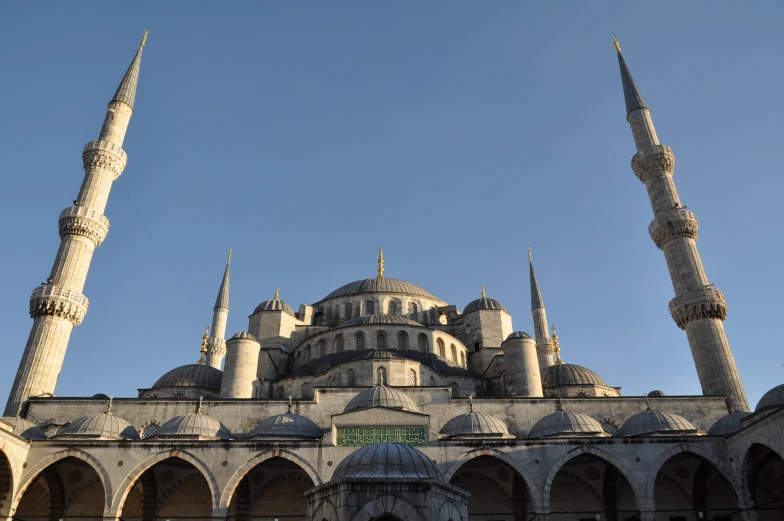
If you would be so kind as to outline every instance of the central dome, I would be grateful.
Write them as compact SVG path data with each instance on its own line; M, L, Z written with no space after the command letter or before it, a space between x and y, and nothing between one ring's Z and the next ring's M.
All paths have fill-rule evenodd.
M415 448L407 445L387 442L368 445L357 450L341 461L335 470L332 479L336 480L341 478L382 479L442 479L440 473L432 460Z
M345 285L332 292L321 300L328 300L334 298L357 294L370 293L393 293L411 295L423 297L435 300L440 300L425 290L415 285L408 282L395 279L377 277L375 278L365 279L353 282Z

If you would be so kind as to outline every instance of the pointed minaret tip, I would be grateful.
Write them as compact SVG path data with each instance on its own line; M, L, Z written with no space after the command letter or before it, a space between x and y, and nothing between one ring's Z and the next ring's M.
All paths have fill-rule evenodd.
M146 28L144 32L143 37L140 44L140 50L144 48L145 47L149 32L150 31Z
M232 255L233 250L231 249L230 248L227 259L227 264L229 264L231 263Z
M531 298L531 309L543 308L544 306L542 297L533 265L531 251L530 247L528 247L529 271L530 282Z
M221 309L229 310L229 289L230 267L232 256L232 250L230 250L227 260L227 262L224 274L215 303L214 310Z
M613 38L614 45L616 52L621 52L621 48L619 43L615 35L615 33L613 33L612 40Z
M627 117L633 111L642 108L648 108L645 103L639 91L621 52L620 44L613 34L614 45L618 56L618 58L627 113Z
M111 101L112 102L123 102L133 109L139 76L142 51L146 43L149 31L145 30L143 37L138 50L133 59Z

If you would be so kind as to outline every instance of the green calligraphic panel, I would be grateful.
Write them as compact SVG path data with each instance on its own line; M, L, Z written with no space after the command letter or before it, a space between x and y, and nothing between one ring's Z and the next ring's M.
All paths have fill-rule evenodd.
M425 427L377 427L352 427L338 428L337 433L337 446L365 446L373 443L386 442L394 442L407 445L425 445Z

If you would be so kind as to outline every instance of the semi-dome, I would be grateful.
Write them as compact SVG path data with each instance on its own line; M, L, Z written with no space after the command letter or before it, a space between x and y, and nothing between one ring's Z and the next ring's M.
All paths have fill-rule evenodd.
M669 412L649 409L636 414L627 420L621 427L617 436L622 437L649 435L697 434L698 431L688 420L677 414Z
M151 389L171 387L196 387L219 392L221 387L222 371L205 364L190 364L178 367L166 373L155 382Z
M333 481L339 479L377 479L381 480L396 479L442 479L441 475L434 463L428 457L412 446L389 442L384 442L368 445L357 450L344 459L337 467L332 477Z
M605 437L609 436L604 430L599 422L593 418L585 414L571 411L556 411L545 416L538 421L533 427L529 433L529 438L534 438L568 436L596 436Z
M782 384L773 388L764 394L755 408L755 412L768 407L779 406L784 405L784 384Z
M328 300L334 298L358 294L371 293L392 293L418 296L434 300L439 300L438 298L420 287L405 281L383 277L377 277L375 278L365 279L352 282L341 287L327 295L323 300Z
M665 397L666 395L663 391L659 390L653 390L647 394L647 397Z
M411 319L399 315L379 314L374 314L353 318L341 324L341 327L347 327L367 325L405 325L422 327L422 324Z
M488 297L484 297L474 300L467 305L463 311L463 314L467 314L475 311L482 310L497 310L506 311L502 304L496 300Z
M355 410L368 408L381 407L399 409L412 412L419 412L418 408L414 402L404 393L395 389L382 385L377 385L373 387L362 391L352 398L344 408L344 412L349 412Z
M738 431L744 427L741 420L751 413L746 412L733 412L717 420L709 430L707 435L716 436L725 436Z
M157 432L155 437L185 437L214 438L228 440L231 435L227 428L219 421L199 412L177 416L165 422Z
M54 438L83 438L120 439L135 440L140 438L138 431L125 420L108 412L101 414L81 417L64 427Z
M282 436L289 437L318 438L322 438L324 434L321 428L309 418L289 412L276 415L265 419L256 426L248 437L278 437Z
M247 339L255 341L257 341L257 340L253 335L248 332L243 331L237 333L231 337L232 341L234 339Z
M531 336L526 333L522 331L518 331L510 334L505 340L505 341L519 338L532 338Z
M463 436L486 437L510 437L507 426L500 420L487 414L475 412L471 412L459 415L448 421L442 428L439 433L445 436Z
M290 305L283 301L279 299L273 299L271 300L266 300L262 302L254 309L253 314L257 313L261 311L281 311L286 313L292 316L296 316L294 311Z
M47 437L43 430L34 423L19 416L12 417L4 417L0 418L4 422L13 427L12 433L15 435L28 440L45 440Z
M582 366L571 364L562 363L552 365L541 369L542 386L546 389L566 385L597 385L607 387L607 383L596 373Z

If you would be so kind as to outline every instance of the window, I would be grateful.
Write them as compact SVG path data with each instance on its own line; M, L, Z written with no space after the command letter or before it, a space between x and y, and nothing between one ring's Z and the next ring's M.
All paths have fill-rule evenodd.
M279 400L284 399L284 396L285 392L283 387L281 386L279 387L278 387L276 391L275 398Z
M364 333L358 331L355 335L355 346L356 350L364 350L365 348L365 340Z
M466 358L464 350L463 352L462 350L460 354L461 356L461 365L463 368L467 368L466 363Z
M312 400L314 395L314 390L312 384L309 381L301 385L301 398L304 400Z
M372 300L367 300L366 303L366 315L373 315L375 312L375 302Z
M350 387L355 387L356 385L356 373L354 369L349 369L347 372L347 385Z
M444 341L440 338L437 339L438 354L441 358L445 358L445 345Z
M417 340L419 352L427 352L429 349L428 343L429 344L427 336L425 334L421 333L420 335L419 333Z
M451 343L450 348L452 360L456 363L457 363L457 352L456 347L453 343L452 345Z
M141 439L145 439L154 436L160 430L160 426L153 421L151 421L145 426L141 430L140 435Z
M418 312L418 308L416 303L410 302L408 304L408 313L411 314L415 314Z
M387 347L386 340L386 336L384 332L378 332L376 340L376 348L380 350L385 350Z
M376 384L379 385L386 385L387 383L387 373L385 367L380 367L377 369L376 376Z
M407 350L409 345L408 334L404 331L399 331L397 334L397 346L399 350Z
M387 309L387 313L390 315L396 315L398 307L397 306L397 302L393 300L388 301Z
M346 303L344 306L344 312L345 316L344 319L347 320L351 319L353 316L353 308L352 303Z
M318 349L319 357L322 357L326 355L326 341L325 339L321 339L318 343Z
M407 374L407 385L410 386L416 386L417 384L416 372L412 369L410 369Z
M619 426L614 423L608 419L604 419L601 424L602 427L605 432L613 436L617 435L620 429Z
M308 344L305 349L304 361L307 362L311 360L311 346Z
M458 384L454 382L450 384L451 390L451 394L452 398L459 398L460 396L460 389Z
M332 307L328 307L326 311L326 321L328 325L332 323L333 317L333 311Z
M344 335L338 335L335 340L335 351L339 353L343 352L345 348L345 340L343 336Z

